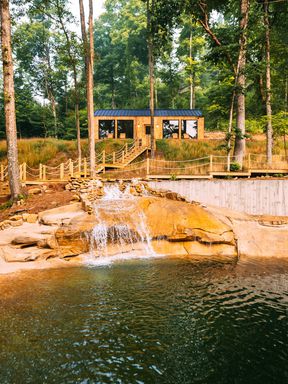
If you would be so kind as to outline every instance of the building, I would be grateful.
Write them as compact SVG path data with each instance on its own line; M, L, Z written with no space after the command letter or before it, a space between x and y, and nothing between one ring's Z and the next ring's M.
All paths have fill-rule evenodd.
M150 109L99 109L94 112L96 139L113 138L126 139L124 138L141 139L149 144L150 140ZM204 138L204 118L201 111L197 109L156 109L154 121L155 131L155 139L169 138L178 139L192 139L197 140Z

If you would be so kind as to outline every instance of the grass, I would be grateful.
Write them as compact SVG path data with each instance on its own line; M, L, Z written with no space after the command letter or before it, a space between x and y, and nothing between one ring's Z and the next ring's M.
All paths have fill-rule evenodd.
M226 156L225 144L225 140L205 140L201 141L183 140L182 141L170 139L166 139L164 140L157 140L157 153L159 157L162 157L167 160L175 160L180 161L200 158L210 156L208 155ZM252 139L246 141L246 153L266 155L266 140L257 141ZM275 140L273 152L275 155L284 154L284 148L281 140Z
M162 140L157 140L157 153L162 156L167 160L174 160L178 161L187 160L205 157L211 155L209 154L225 155L225 150L217 148L225 142L220 140L190 141L184 141L169 139Z
M77 159L77 145L76 140L72 141L66 140L59 140L52 138L32 138L18 140L19 164L25 162L31 167L36 167L40 163L52 166L58 165L62 162L66 161L70 158ZM225 149L221 149L221 145L225 144L224 140L202 140L202 141L166 139L164 140L157 140L157 157L161 157L167 160L175 160L180 161L206 157L211 154L221 156L226 156ZM117 152L126 144L133 140L107 139L96 143L95 147L96 153L101 153L104 149L108 153ZM265 154L266 148L266 140L260 141L247 140L247 152L255 154ZM7 153L6 141L2 140L0 143L0 163L7 161L6 157ZM279 140L275 141L274 154L284 154L283 141ZM88 139L81 139L82 157L88 157Z
M40 163L54 166L66 161L70 158L75 159L77 158L77 145L76 141L62 140L51 138L41 139L43 138L32 138L30 139L22 139L18 140L19 164L26 162L31 167L38 166ZM128 143L133 140L117 140L109 139L99 142L97 142L95 146L96 153L102 152L105 149L109 153L120 150L126 142ZM7 150L6 141L2 140L0 143L0 162L5 162L6 160ZM82 155L83 157L88 156L88 139L81 139Z

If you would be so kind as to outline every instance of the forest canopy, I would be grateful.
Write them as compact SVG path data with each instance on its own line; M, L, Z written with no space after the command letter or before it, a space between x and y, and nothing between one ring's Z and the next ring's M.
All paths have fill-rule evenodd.
M202 110L206 121L206 130L227 130L231 98L235 85L235 69L237 62L240 31L239 26L240 13L239 0L220 1L170 0L155 0L155 12L152 16L152 25L154 29L155 81L155 108L198 108ZM75 113L75 92L73 80L73 68L76 72L79 89L79 105L81 136L87 138L87 123L84 62L81 42L79 21L72 10L69 0L13 0L11 4L17 126L18 137L52 136L68 139L76 139ZM94 108L149 108L149 76L147 43L146 0L105 0L103 13L94 21L94 46L95 50L94 73ZM250 6L247 33L247 61L245 71L246 129L251 132L265 132L266 100L266 78L265 31L263 5L263 0L252 0ZM282 129L281 119L286 119L288 84L288 69L287 0L270 0L268 11L271 46L271 101L276 133ZM0 98L0 139L5 137L3 95L1 91ZM0 75L1 88L3 79Z

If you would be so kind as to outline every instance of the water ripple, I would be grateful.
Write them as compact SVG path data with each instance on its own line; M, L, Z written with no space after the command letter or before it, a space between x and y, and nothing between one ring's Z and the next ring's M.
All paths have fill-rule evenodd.
M196 263L190 260L149 260L124 262L100 268L75 268L60 270L26 272L20 276L0 281L0 383L171 383L244 383L285 383L288 379L287 361L288 357L288 291L287 286L288 268L285 263L265 264L245 263L233 266L210 263Z

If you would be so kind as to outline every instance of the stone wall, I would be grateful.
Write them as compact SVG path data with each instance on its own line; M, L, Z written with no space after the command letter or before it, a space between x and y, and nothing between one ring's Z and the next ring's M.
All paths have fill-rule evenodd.
M282 180L263 180L259 179L253 180L186 180L172 181L148 182L152 188L168 189L178 193L190 200L198 201L205 204L228 208L235 210L252 214L263 214L284 216L288 216L288 180L280 179Z

